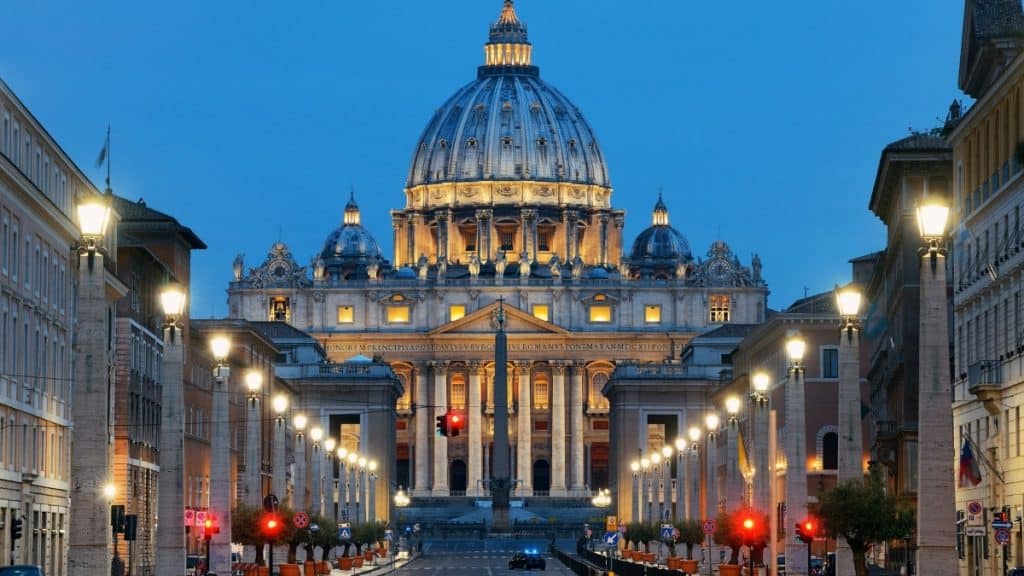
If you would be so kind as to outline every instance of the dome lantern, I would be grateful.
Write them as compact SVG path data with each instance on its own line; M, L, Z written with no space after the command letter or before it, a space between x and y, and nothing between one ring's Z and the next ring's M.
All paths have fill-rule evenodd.
M490 67L520 66L527 67L531 66L532 47L527 38L527 26L518 19L512 0L505 0L502 11L497 22L490 26L489 40L485 46L485 66Z
M359 209L354 199L354 189L350 193L350 199L345 207L343 219L343 225L361 225L361 218Z
M661 193L660 191L658 200L653 210L652 224L655 226L669 226L668 211L667 206L664 204Z

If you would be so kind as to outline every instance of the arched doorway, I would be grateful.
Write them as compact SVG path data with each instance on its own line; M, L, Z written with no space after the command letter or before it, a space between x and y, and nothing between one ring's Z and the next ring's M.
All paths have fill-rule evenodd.
M449 485L452 493L457 493L464 494L467 489L467 470L466 463L461 460L455 460L451 462L450 469Z
M533 463L532 486L534 492L546 493L550 491L550 464L545 460L538 460Z

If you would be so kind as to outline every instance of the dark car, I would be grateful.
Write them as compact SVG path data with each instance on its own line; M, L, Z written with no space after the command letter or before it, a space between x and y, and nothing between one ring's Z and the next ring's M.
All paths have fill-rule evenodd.
M42 569L38 566L30 565L10 565L12 566L0 567L0 576L44 576Z
M509 561L509 570L522 569L529 570L534 568L538 568L542 571L546 569L545 559L536 551L525 551L527 552L514 554Z
M1007 576L1024 576L1024 567L1017 567L1011 569L1007 572Z

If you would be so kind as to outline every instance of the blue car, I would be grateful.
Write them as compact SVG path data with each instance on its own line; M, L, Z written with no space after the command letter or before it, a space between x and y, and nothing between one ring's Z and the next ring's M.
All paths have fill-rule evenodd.
M30 565L13 565L0 568L0 576L44 576L42 569L38 566Z

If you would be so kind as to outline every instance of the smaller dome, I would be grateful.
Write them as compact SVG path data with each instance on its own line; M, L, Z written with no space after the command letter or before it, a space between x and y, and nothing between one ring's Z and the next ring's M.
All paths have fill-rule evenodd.
M399 279L417 279L417 272L410 267L406 266L399 269L395 274L394 278Z
M665 264L678 261L688 262L693 259L691 250L685 237L669 224L668 211L659 192L659 197L653 211L652 225L640 233L634 241L630 257L631 263L635 265L650 264Z
M356 260L380 260L382 255L380 247L374 238L361 224L360 212L353 193L345 208L342 226L334 230L327 238L320 256L328 268L340 264L339 260L349 261Z
M590 270L588 276L592 279L609 279L609 274L607 270L603 268L599 267L595 267Z

